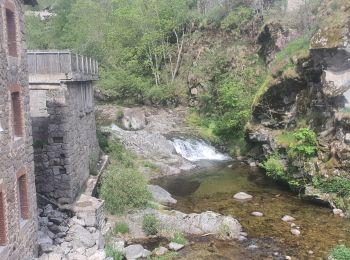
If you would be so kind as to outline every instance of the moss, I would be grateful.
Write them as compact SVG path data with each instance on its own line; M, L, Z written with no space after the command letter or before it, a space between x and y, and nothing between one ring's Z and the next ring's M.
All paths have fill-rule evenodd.
M288 148L293 144L297 142L296 138L294 136L293 132L282 132L276 136L276 139L277 143L286 148Z
M255 97L253 103L253 107L258 106L263 96L267 91L276 81L274 80L273 79L271 75L268 75L265 79L263 83L260 87L255 95Z

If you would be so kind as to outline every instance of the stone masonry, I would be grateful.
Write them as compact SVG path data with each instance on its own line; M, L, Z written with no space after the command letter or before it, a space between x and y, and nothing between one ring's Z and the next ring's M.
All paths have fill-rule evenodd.
M29 97L28 76L27 57L24 33L24 26L23 3L27 4L31 1L13 0L0 0L0 258L5 260L34 259L36 252L37 214L33 157L31 121L29 111Z
M96 135L93 94L94 69L88 67L84 73L79 65L81 72L77 71L71 78L60 79L68 74L59 75L59 70L53 71L40 71L40 68L31 69L30 74L30 97L31 115L33 122L34 153L36 182L37 192L44 197L62 204L72 203L84 187L89 175L99 158L99 150ZM62 54L58 64L61 70L64 66L62 59L68 53ZM42 57L36 55L36 59L47 59L46 53L42 53ZM40 64L40 60L36 60L34 64ZM74 71L74 67L68 69ZM92 64L92 61L85 64ZM31 60L29 56L29 65Z

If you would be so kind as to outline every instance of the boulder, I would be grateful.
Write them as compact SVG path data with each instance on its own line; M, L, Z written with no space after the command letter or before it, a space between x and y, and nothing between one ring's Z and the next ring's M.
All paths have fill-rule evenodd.
M71 238L72 240L71 242L74 247L79 247L90 248L96 244L96 240L92 234L80 225L73 225L69 230L67 236Z
M157 185L148 185L148 188L152 194L153 197L155 201L163 205L166 205L173 204L177 203L177 200L172 197L171 194L164 189Z
M234 199L239 200L248 200L253 198L253 196L248 194L244 192L240 192L236 194L233 196Z
M177 251L182 250L180 249L184 248L184 245L173 242L171 242L168 246L170 250Z
M135 259L142 258L145 250L142 245L136 244L138 245L131 245L125 248L124 247L124 252L126 259Z
M121 127L125 130L136 131L144 129L146 125L146 118L144 113L141 109L137 108L133 108L131 109L125 109L121 118L119 119Z

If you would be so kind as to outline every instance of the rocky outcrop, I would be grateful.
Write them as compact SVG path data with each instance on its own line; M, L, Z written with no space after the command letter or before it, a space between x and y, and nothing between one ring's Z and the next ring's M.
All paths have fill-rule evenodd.
M148 185L148 188L152 194L154 200L159 203L163 205L166 205L173 204L177 203L177 200L172 197L171 194L164 189L157 185Z

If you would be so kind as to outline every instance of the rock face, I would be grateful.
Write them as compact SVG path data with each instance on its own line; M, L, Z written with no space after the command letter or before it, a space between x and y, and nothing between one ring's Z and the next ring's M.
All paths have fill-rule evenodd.
M177 200L172 197L171 194L164 189L157 185L148 185L148 188L152 194L153 197L155 201L163 205L173 204L177 203Z

